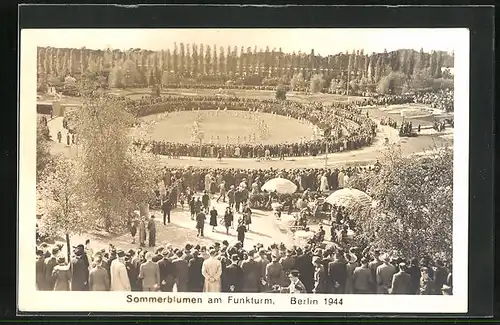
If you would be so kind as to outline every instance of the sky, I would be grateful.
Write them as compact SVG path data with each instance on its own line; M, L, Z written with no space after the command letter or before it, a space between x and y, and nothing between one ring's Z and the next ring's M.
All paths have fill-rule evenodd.
M29 31L36 33L37 46L44 46L73 48L104 49L108 47L122 50L132 48L138 48L152 50L173 49L174 43L199 43L222 46L252 47L256 46L263 49L267 46L271 49L281 47L284 52L310 52L313 48L316 54L325 55L335 54L341 52L364 49L365 53L388 51L399 49L414 49L419 51L421 47L427 52L433 50L454 51L463 34L463 30L457 29L38 29Z

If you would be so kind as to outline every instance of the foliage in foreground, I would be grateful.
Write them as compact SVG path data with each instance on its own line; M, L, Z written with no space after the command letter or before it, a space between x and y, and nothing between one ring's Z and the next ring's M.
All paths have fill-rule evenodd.
M46 168L51 164L52 158L50 152L50 145L49 143L50 139L50 135L48 127L42 123L38 121L37 126L36 154L36 174L37 180L40 180L46 172Z
M156 188L157 170L156 157L139 152L132 146L129 126L134 118L125 109L122 102L113 97L104 94L98 84L79 84L79 91L84 97L83 106L76 112L75 129L78 135L78 153L73 161L60 157L39 187L40 196L46 209L43 223L47 229L62 231L66 234L82 233L82 231L103 230L110 232L119 232L125 227L129 212L138 208L140 204L150 202Z
M366 189L367 193L378 202L376 207L357 213L358 240L372 245L385 251L396 251L403 256L409 258L427 255L451 261L452 255L453 195L453 151L445 148L436 150L431 156L417 157L403 157L399 151L390 151L382 161L381 171L370 176ZM364 180L358 183L362 184Z

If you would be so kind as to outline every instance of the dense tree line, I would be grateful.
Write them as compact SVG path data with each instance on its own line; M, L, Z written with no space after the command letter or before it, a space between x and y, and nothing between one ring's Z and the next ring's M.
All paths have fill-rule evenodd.
M359 84L376 84L392 72L398 72L410 79L424 73L430 78L438 79L443 77L442 67L453 67L453 55L440 51L425 52L405 49L389 52L366 54L361 50L324 56L318 54L313 50L309 53L285 53L280 49L241 47L219 47L215 45L175 43L173 49L154 51L139 49L120 50L112 49L98 50L66 48L38 47L37 52L39 90L48 85L62 84L68 75L78 79L85 75L96 74L107 78L110 87L148 87L158 84L166 84L174 82L183 82L230 83L252 85L263 85L292 84L296 82L309 82L314 76L321 75L324 80L323 87L344 87L347 81L353 89ZM315 89L319 82L313 82Z

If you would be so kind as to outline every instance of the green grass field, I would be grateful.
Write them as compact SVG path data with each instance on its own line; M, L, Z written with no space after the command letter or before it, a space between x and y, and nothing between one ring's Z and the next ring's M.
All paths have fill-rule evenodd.
M259 122L250 118L250 113L239 111L200 111L201 120L198 127L204 132L204 143L225 144L252 143L255 135L255 143L272 144L298 142L302 140L310 140L313 135L313 130L310 123L303 123L298 120L276 115L265 113L257 113L260 120L264 120L267 125L268 131L263 137L258 126ZM192 143L192 128L198 112L188 112L176 112L168 114L160 114L148 116L142 118L147 126L147 132L153 140L162 140L179 143Z

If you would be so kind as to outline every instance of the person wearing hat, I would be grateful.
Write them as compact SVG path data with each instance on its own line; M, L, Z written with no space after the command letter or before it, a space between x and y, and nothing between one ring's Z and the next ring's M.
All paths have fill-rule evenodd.
M232 225L234 219L234 215L230 207L226 207L225 213L224 216L224 225L226 229L226 234L229 234L229 229Z
M207 214L209 213L210 197L207 191L204 191L201 201L202 203L204 213Z
M374 290L375 284L375 280L371 271L368 265L368 259L364 257L361 260L361 266L355 268L352 277L353 289L353 293L358 294L369 294L375 292Z
M206 218L205 212L201 211L196 215L196 221L197 237L200 237L198 236L204 237L204 226Z
M326 286L327 279L326 278L326 273L324 267L321 262L322 262L322 258L318 256L314 256L312 261L315 268L314 279L315 282L314 285L312 292L316 294L319 293L327 293Z
M241 268L238 264L239 259L237 254L231 254L231 264L226 267L224 271L223 278L224 276L224 282L223 280L224 285L222 289L223 292L242 292L243 282L243 273Z
M259 250L259 255L256 259L257 264L258 263L260 270L260 281L262 284L262 290L266 290L265 280L266 272L266 268L267 266L270 262L266 255L267 254L266 250L262 249Z
M196 215L196 202L195 197L191 197L188 201L188 205L190 210L191 220L194 220Z
M413 294L412 283L411 275L407 273L408 268L405 262L403 262L398 264L399 271L394 274L392 281L392 285L390 293L393 294L402 294L406 295Z
M53 291L69 291L70 289L71 276L71 272L64 256L58 256L56 259L57 265L55 265L52 271L52 276L54 279L54 284Z
M204 283L204 292L220 292L221 290L222 263L216 257L217 251L213 249L209 251L210 257L202 263L202 274L205 280Z
M173 292L173 287L175 283L175 268L170 257L171 252L169 248L167 248L162 251L163 258L157 263L159 268L160 274L160 290L163 292Z
M291 270L295 268L295 258L296 257L292 256L292 251L290 250L286 250L285 257L281 259L281 263L283 267L283 270L288 280L288 275Z
M192 254L192 258L188 262L189 273L188 282L188 292L203 292L204 278L201 271L204 260L200 255L198 250L194 250Z
M260 288L261 271L259 263L256 262L254 258L255 256L255 251L253 250L247 251L246 258L241 264L241 268L243 273L243 292L259 292Z
M250 225L252 222L252 217L251 219L252 214L252 211L249 206L248 203L245 202L243 205L243 219L244 223L247 228L247 231L250 231Z
M109 275L106 269L102 268L102 258L97 256L94 262L94 266L91 270L89 274L89 285L90 291L109 291L110 282Z
M49 245L46 243L44 242L40 244L40 249L42 250L43 254L43 258L45 259L50 257Z
M188 262L183 257L184 253L182 250L178 250L175 254L176 255L172 261L174 269L174 276L177 292L187 292L187 288L189 279L189 269Z
M434 281L434 287L436 291L435 294L439 295L440 293L441 295L441 289L443 285L447 284L447 279L449 272L449 271L445 266L442 260L440 259L436 259L434 265L435 263L435 266L433 270L434 272L433 283Z
M334 257L333 261L329 263L328 268L328 277L330 284L329 286L331 287L333 291L332 293L341 294L345 294L345 287L347 279L347 262L345 259L343 253L337 252Z
M160 281L160 272L158 264L152 261L153 257L154 256L152 252L147 252L145 258L146 256L146 263L141 264L138 278L142 280L142 285L143 291L156 291L159 289Z
M229 191L227 192L227 196L228 200L229 208L234 208L235 204L235 189L234 185L231 185Z
M135 244L135 238L139 224L139 216L140 212L139 211L135 211L131 214L130 218L129 229L132 239L132 244Z
M432 279L429 274L429 270L426 266L421 268L420 287L419 294L422 295L432 295L433 293L433 286Z
M389 293L390 287L391 289L393 277L396 272L396 268L390 264L389 260L389 256L386 254L382 254L379 259L384 263L378 267L376 272L377 292L379 294L385 294Z
M57 257L60 252L59 248L56 246L54 246L51 251L51 255L50 257L45 259L44 264L44 268L46 280L46 286L47 284L46 290L53 290L54 288L55 283L55 279L52 274L52 272L54 268L58 263L57 262Z
M308 244L304 246L304 252L299 247L297 250L297 254L295 266L298 271L299 271L300 275L300 280L304 285L308 293L311 293L314 286L314 275L315 269L312 262L312 257L311 246Z
M75 247L74 256L71 261L70 271L72 272L71 277L72 278L71 285L71 291L88 291L89 264L86 255L84 251L84 245L80 244Z
M110 271L111 284L110 289L112 291L131 291L131 287L130 282L127 271L124 261L125 253L123 250L117 250L116 253L116 258L111 262Z
M215 228L217 225L217 221L218 213L216 208L214 207L216 206L212 206L211 210L210 211L210 218L209 225L212 226L212 232L215 232Z
M345 294L352 294L353 292L353 284L352 279L353 273L356 267L358 266L357 261L357 257L355 254L351 253L346 253L345 255L347 262L346 268L347 274L345 292Z
M238 222L238 226L236 230L237 232L237 240L243 244L245 239L245 233L247 232L247 228L241 218L239 218Z
M266 266L266 270L265 277L267 285L271 288L276 285L282 286L284 283L283 279L284 277L284 272L282 264L278 261L280 261L280 256L279 256L275 253L273 253L271 257L271 262Z
M168 192L161 206L163 214L163 223L165 226L167 222L167 220L169 224L171 222L170 217L172 208L172 204L169 193Z
M186 244L184 250L182 258L188 263L193 257L191 251L193 247L190 243Z
M125 257L124 262L131 287L131 291L141 291L137 283L138 282L139 264L138 266L136 262L137 260L136 253L133 249L129 249L126 253ZM102 260L104 268L104 259L103 262ZM109 270L108 273L109 275Z
M46 290L47 287L46 282L46 275L44 270L45 268L44 260L44 255L43 250L37 248L36 253L36 286L37 290Z
M418 261L418 259L414 258L412 258L410 262L410 266L408 268L407 273L411 276L412 282L412 294L414 295L419 293L420 285L420 275L421 277L420 267Z
M289 275L290 283L288 287L288 292L291 293L306 293L307 291L303 283L300 281L299 276L300 274L298 270L292 270Z
M368 265L372 273L373 280L374 279L376 279L376 272L378 267L384 263L380 260L380 251L378 250L374 250L373 255L373 259ZM377 288L376 289L376 284L374 281L374 285L373 292L376 292Z
M155 219L154 215L151 215L150 219L149 219L147 227L148 229L149 235L148 233L149 243L149 247L155 247L156 245L156 228Z
M219 202L219 201L222 197L222 202L225 203L226 201L226 186L225 181L222 181L219 185L219 196L216 201L218 204Z

